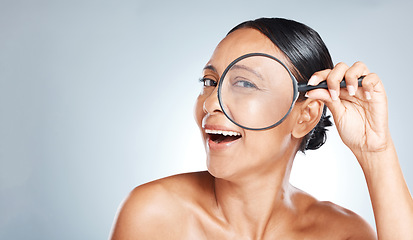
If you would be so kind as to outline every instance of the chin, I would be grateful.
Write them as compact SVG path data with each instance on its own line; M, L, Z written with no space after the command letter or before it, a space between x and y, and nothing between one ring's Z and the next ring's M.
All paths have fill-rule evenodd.
M234 174L234 166L230 166L234 164L232 164L228 162L228 158L216 157L207 156L207 167L208 171L213 177L222 179L226 179L230 177L230 176Z
M234 157L229 158L225 157L207 156L207 169L210 174L214 177L218 179L222 179L230 181L233 180L238 179L244 175L248 175L255 166L247 166L240 161L240 158Z

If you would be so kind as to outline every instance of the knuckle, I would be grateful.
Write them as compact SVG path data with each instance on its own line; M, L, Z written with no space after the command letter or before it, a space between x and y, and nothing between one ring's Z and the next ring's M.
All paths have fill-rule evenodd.
M339 67L344 67L348 68L348 65L347 64L343 62L340 62L336 64L335 67L341 68Z
M368 76L375 78L379 78L379 76L375 73L369 73Z
M366 87L371 86L375 84L380 81L380 80L379 76L375 73L369 73L363 80L362 85L363 83L363 87Z
M360 61L357 61L352 65L357 66L365 66L364 62Z
M351 80L349 81L354 80L357 78L357 73L355 71L351 71L351 69L349 69L345 74L345 79L347 80Z

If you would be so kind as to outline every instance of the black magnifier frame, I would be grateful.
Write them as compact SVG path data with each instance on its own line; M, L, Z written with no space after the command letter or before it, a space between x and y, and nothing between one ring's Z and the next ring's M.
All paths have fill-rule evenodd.
M221 76L219 81L218 86L217 94L220 107L224 114L231 122L240 127L248 130L252 130L256 131L265 130L276 127L283 122L292 110L298 98L300 92L306 92L315 89L328 89L327 83L325 80L321 82L315 86L307 85L307 83L298 83L296 79L292 73L286 65L282 61L275 57L271 55L263 53L249 53L239 57L230 63L226 68ZM228 71L236 64L243 59L254 56L260 56L269 58L276 61L282 65L287 71L291 79L293 88L293 95L289 110L286 113L279 121L269 126L260 128L253 128L241 125L233 120L230 116L225 110L223 103L221 91L223 81ZM365 76L361 76L358 80L358 86L362 88L362 81ZM343 79L340 84L340 88L346 88L346 81Z

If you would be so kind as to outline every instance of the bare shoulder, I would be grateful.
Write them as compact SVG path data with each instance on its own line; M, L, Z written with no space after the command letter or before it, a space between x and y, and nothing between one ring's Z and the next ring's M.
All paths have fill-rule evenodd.
M300 189L300 193L307 202L304 209L306 222L305 225L310 225L312 230L322 232L327 235L331 234L340 239L350 239L354 240L359 239L377 239L376 233L370 225L361 217L357 214L347 209L328 201L319 201L308 194L303 192ZM333 237L329 238L333 240Z
M172 176L144 184L135 188L124 201L121 206L112 231L112 239L127 239L131 238L148 239L165 239L166 235L171 237L175 234L178 235L185 231L186 226L185 221L190 221L190 218L193 213L193 209L202 204L202 199L211 192L212 178L207 172L197 172Z

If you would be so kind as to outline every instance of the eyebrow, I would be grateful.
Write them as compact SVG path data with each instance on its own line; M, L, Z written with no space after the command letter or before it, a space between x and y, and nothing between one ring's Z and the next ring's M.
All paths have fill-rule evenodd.
M260 73L249 67L244 65L237 64L233 66L232 65L231 69L242 69L250 72L262 80L264 80L264 79Z
M241 69L246 70L252 73L262 80L264 79L260 73L249 67L244 65L238 64L235 65L230 68L233 69ZM215 67L213 65L209 64L203 68L204 72L206 70L210 70L216 73L217 73L217 71Z
M208 65L203 68L204 72L206 70L210 70L217 73L217 72L216 68L212 65L208 64L210 65Z

